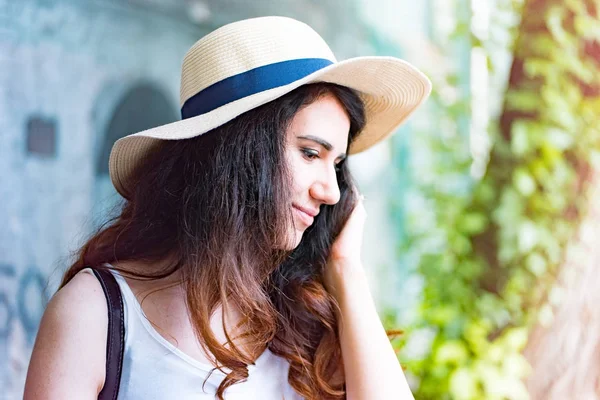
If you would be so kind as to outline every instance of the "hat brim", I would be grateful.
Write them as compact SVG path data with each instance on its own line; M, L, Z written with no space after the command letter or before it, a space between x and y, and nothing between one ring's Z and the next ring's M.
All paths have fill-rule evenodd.
M131 181L135 170L139 164L143 163L156 145L163 140L175 140L195 137L224 124L242 114L280 97L303 85L318 82L330 82L357 90L365 103L366 124L363 130L350 146L349 153L354 154L364 151L392 134L427 98L431 91L431 83L425 75L406 61L391 57L358 57L332 64L290 84L268 90L234 101L204 114L153 128L126 136L116 141L110 154L109 169L111 179L117 191L125 198L129 198Z

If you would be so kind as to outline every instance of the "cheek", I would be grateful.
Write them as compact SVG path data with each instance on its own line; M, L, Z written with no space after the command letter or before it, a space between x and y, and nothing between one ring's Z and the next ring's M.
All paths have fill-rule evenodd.
M308 191L314 179L313 178L314 172L311 167L311 165L308 165L301 157L295 157L291 160L290 169L291 174L293 182L292 183L293 192L297 194L302 193Z

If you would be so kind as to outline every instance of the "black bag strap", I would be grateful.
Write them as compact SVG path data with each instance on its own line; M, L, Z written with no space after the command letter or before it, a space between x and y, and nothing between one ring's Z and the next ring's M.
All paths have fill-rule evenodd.
M91 268L95 275L100 282L107 300L108 310L108 331L107 342L106 365L106 376L104 385L98 397L99 400L117 400L121 377L123 356L124 352L124 338L125 332L123 299L119 286L115 278L111 272L106 270Z

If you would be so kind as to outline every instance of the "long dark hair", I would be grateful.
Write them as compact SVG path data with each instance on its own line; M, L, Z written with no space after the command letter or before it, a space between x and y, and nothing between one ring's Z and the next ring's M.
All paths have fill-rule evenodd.
M323 272L331 243L340 232L356 201L351 176L344 161L336 174L341 196L337 205L323 205L312 226L306 230L298 247L292 251L281 250L275 244L288 235L290 219L290 173L285 161L286 130L297 111L327 94L334 95L345 109L350 120L349 144L358 134L365 124L364 107L358 94L351 89L328 83L304 85L280 98L241 115L226 124L198 137L161 143L136 172L136 184L130 199L123 204L120 215L110 220L95 233L77 253L77 260L65 274L61 287L86 266L102 268L105 263L139 261L152 265L168 259L173 261L161 270L145 271L118 271L138 279L159 279L180 271L185 289L189 313L198 338L205 350L214 355L218 364L232 370L218 388L217 395L221 400L226 388L248 377L247 367L258 354L246 355L235 346L226 331L229 347L221 345L210 329L210 317L220 304L225 309L235 305L243 317L240 324L245 342L252 348L261 349L266 345L274 353L290 361L289 384L306 399L345 398L343 378L334 382L334 374L342 365L335 310L338 305L323 285Z

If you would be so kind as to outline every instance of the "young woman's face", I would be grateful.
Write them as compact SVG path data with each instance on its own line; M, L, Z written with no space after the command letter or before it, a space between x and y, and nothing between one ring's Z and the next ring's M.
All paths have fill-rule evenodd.
M337 165L346 157L350 125L350 121L344 108L333 95L329 94L318 99L309 105L303 108L294 116L286 133L286 157L289 164L292 181L292 196L291 209L293 217L293 224L290 228L288 250L297 247L301 240L304 232L313 222L314 218L319 212L320 206L324 204L333 205L339 201L340 195L336 174Z

